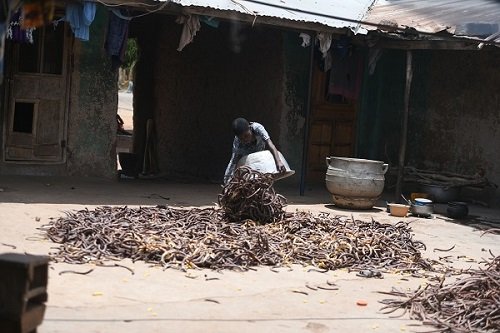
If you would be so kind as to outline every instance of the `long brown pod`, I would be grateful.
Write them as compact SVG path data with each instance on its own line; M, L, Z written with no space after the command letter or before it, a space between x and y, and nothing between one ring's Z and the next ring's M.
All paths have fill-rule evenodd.
M410 317L435 326L442 332L454 332L458 333L467 332L500 332L500 255L485 262L486 268L470 269L464 272L453 282L445 284L445 274L438 282L431 284L413 293L408 294L395 290L385 293L399 298L380 301L385 305L383 309L390 313L400 309L410 312Z
M405 271L416 272L423 270L443 271L444 265L422 258L421 251L426 246L413 238L409 224L402 222L392 225L381 224L376 221L365 222L342 216L333 216L323 213L317 216L304 212L285 212L286 199L273 190L273 177L245 168L236 169L234 178L223 188L219 200L220 208L190 209L178 209L164 206L132 208L126 207L98 207L94 210L82 210L68 213L41 228L48 238L60 245L51 255L55 261L71 263L93 263L102 264L106 261L129 259L181 270L209 268L219 271L226 269L246 271L258 266L280 267L298 264L323 272L344 267L356 271L365 269L385 271Z

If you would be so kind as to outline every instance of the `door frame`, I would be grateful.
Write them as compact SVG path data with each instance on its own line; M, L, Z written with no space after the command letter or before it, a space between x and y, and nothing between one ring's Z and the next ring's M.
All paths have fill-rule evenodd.
M10 41L6 41L6 49L4 61L5 74L4 81L4 101L2 106L4 111L2 130L2 162L7 164L30 165L58 165L67 163L67 150L68 132L71 84L73 40L74 39L68 28L68 24L62 22L58 24L64 24L64 43L62 69L62 74L30 73L18 73L19 59L19 45ZM56 161L45 160L17 160L7 159L7 155L6 151L8 136L13 125L13 117L15 104L13 99L12 84L17 74L27 78L31 77L35 78L46 77L64 77L65 91L63 118L61 122L62 126L62 132L61 139L64 144L61 148L61 159ZM34 131L36 131L36 126L38 119L38 103L37 101L33 121ZM28 98L24 99L20 98L19 101L25 100L31 102L35 101ZM41 48L43 54L43 44Z
M350 100L346 103L333 103L326 100L325 95L325 91L328 78L328 74L318 67L318 57L322 57L317 49L313 53L314 58L311 67L311 77L309 108L307 125L308 127L306 142L307 142L307 149L304 156L306 160L305 182L309 184L319 184L319 179L314 178L314 172L311 168L310 159L312 128L314 123L322 120L331 121L333 125L338 122L352 122L351 147L351 155L356 154L357 130L357 116L359 109L359 100ZM334 153L330 150L330 154Z

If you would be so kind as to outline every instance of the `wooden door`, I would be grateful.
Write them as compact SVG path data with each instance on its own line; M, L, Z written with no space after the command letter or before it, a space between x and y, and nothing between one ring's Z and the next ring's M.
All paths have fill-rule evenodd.
M4 143L5 161L12 161L63 162L65 157L65 122L67 106L68 86L67 82L68 30L63 22L55 26L49 26L35 30L33 34L34 44L18 44L12 45L12 68L9 79L9 92L6 123L6 139Z
M329 93L330 72L324 72L319 65L317 60L313 69L312 95L311 98L311 118L309 136L307 179L309 183L317 183L324 182L326 169L326 156L354 156L355 134L356 110L357 100L352 98L346 98L341 95L333 95Z

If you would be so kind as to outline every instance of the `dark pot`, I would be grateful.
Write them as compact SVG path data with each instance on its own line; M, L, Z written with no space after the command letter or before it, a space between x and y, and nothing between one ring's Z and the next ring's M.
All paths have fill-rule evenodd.
M120 152L118 155L120 164L121 165L123 174L127 176L137 178L139 174L139 162L137 154L131 153Z
M467 204L463 202L449 202L448 205L447 209L447 213L448 217L455 219L459 219L467 217L469 212Z

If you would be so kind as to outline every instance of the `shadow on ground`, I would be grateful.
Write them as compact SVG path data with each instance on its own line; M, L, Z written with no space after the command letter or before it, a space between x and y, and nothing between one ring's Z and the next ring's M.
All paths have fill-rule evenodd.
M89 178L65 177L27 177L15 176L7 177L0 177L0 202L7 203L23 203L27 204L34 203L60 204L99 205L152 205L193 206L213 206L217 201L221 188L221 184L191 183L175 183L163 180L112 180ZM310 204L327 203L329 199L328 193L323 189L308 190L305 196L300 196L298 187L288 186L277 186L277 191L285 196L290 204L306 205Z

